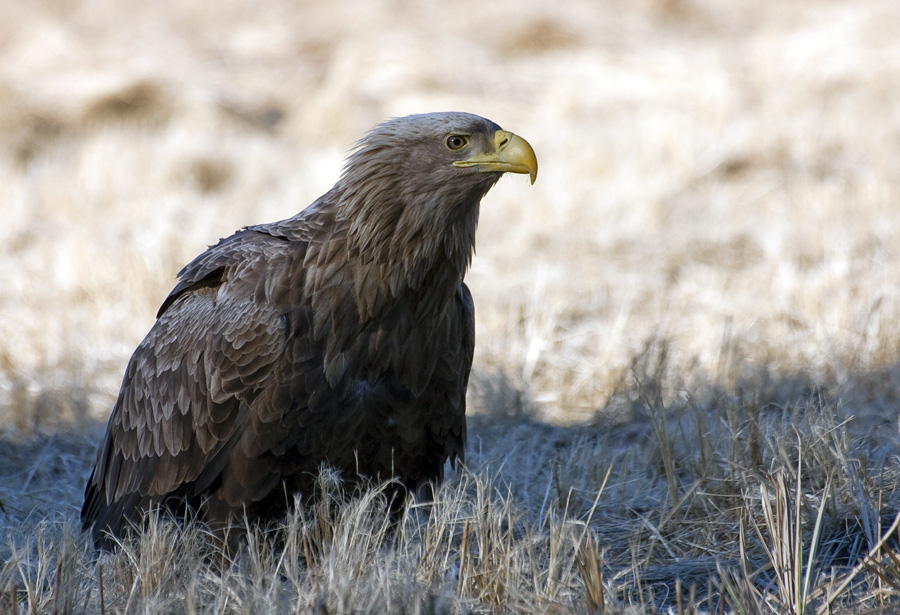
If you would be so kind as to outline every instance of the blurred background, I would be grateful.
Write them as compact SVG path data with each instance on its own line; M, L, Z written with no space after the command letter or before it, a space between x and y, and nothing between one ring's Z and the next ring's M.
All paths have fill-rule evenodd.
M457 2L374 0L345 2L275 1L0 0L0 430L23 432L106 421L128 357L149 328L179 269L201 250L242 226L285 218L305 207L338 179L345 151L374 124L393 116L450 109L477 113L526 138L537 152L542 170L534 187L521 177L506 177L483 201L476 259L467 279L476 301L478 339L470 403L473 412L525 413L560 424L616 413L617 397L651 344L666 347L666 386L675 392L797 386L857 396L857 416L891 421L900 341L900 4L892 1L608 0Z

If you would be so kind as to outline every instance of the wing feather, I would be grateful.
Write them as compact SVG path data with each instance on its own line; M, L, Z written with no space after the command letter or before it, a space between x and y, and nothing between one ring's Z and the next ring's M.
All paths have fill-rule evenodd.
M161 307L159 318L130 360L88 490L83 516L85 523L95 522L95 534L105 528L116 532L125 520L134 520L141 511L128 508L126 501L137 506L140 502L186 491L200 492L217 479L206 471L225 462L216 463L246 421L258 389L284 357L286 339L283 318L276 306L259 303L253 278L266 277L268 251L285 248L285 242L273 243L262 234L242 231L199 257L181 272L181 280ZM269 421L286 409L284 394L266 409ZM242 279L233 284L229 268L240 262ZM205 474L206 486L196 483ZM118 520L113 518L118 512L124 517Z

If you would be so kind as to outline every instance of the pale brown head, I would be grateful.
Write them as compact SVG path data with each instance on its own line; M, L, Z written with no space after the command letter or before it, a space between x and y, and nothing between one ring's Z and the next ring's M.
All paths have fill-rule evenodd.
M340 194L339 216L351 222L351 235L357 239L361 250L374 250L373 259L382 262L404 261L405 266L412 267L413 251L422 254L445 254L464 269L471 257L480 200L505 172L529 174L532 184L537 177L538 165L534 151L528 142L487 119L468 113L447 112L407 116L389 120L379 125L360 141L349 157L341 179L335 188ZM403 246L407 253L398 255L396 246Z

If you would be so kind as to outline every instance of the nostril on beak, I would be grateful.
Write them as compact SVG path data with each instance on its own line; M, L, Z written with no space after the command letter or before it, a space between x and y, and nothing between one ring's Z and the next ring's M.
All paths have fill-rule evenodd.
M496 135L495 146L497 151L501 151L509 142L509 136L503 133Z

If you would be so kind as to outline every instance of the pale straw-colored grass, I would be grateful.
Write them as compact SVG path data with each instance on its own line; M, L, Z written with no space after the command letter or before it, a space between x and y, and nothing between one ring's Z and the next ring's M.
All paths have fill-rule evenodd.
M680 612L812 612L825 607L857 613L896 607L900 585L896 535L882 541L897 512L900 367L900 8L893 1L705 2L701 0L458 2L126 2L50 0L26 3L0 0L0 544L0 612L207 613L288 612ZM376 490L349 502L333 498L297 512L275 538L255 534L246 553L227 565L200 528L156 524L112 555L95 559L76 523L83 485L127 360L185 261L242 225L287 218L330 187L340 172L343 153L371 125L392 115L451 109L479 112L531 141L542 165L536 185L506 177L483 202L476 258L467 279L476 301L478 339L470 396L469 468L447 484L434 505L414 508L395 525L386 522Z

